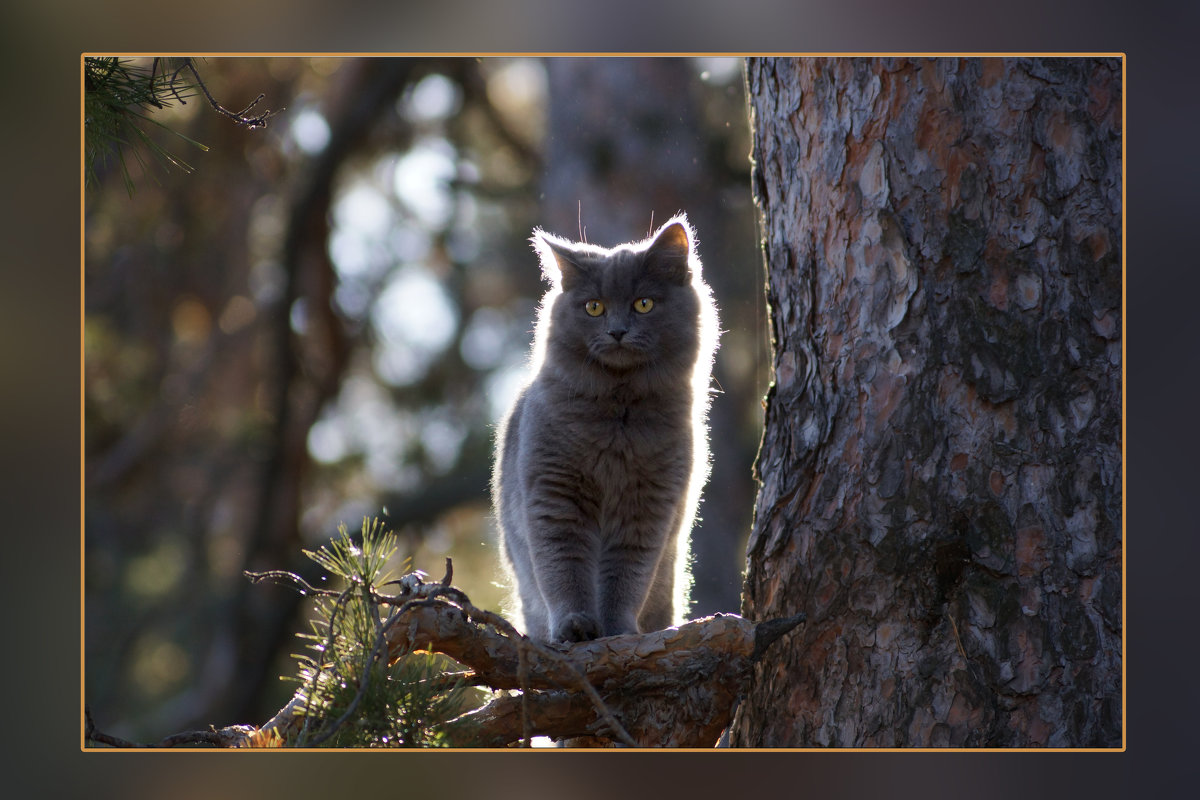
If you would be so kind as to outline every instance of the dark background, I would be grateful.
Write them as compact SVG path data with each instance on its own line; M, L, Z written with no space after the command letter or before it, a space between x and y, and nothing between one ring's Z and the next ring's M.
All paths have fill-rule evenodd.
M1017 2L979 11L954 3L846 2L823 12L787 2L593 4L552 3L442 3L411 13L390 2L322 9L314 3L213 3L183 6L119 3L73 7L22 0L0 11L0 56L5 66L5 289L0 294L0 361L8 372L1 408L8 539L3 570L9 610L4 667L9 693L4 734L11 796L278 796L300 789L346 792L375 790L503 797L650 795L702 787L712 794L759 792L815 795L932 797L1189 796L1195 791L1190 749L1200 694L1194 678L1193 579L1198 539L1189 490L1197 478L1195 433L1188 416L1196 388L1195 254L1193 240L1197 168L1192 137L1197 121L1189 38L1200 20L1195 6L1164 2L1137 5ZM1127 395L1127 592L1128 628L1126 754L805 753L292 754L284 755L79 753L79 540L79 55L96 51L149 52L585 52L646 50L680 52L1125 52L1127 76Z

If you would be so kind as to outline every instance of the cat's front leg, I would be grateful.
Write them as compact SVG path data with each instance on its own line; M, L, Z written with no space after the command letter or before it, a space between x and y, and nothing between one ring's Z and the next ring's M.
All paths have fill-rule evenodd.
M552 641L573 642L592 640L602 635L596 587L597 581L596 567L598 556L595 532L581 519L562 514L561 504L554 515L535 515L531 522L531 553L542 598L545 602L550 636Z
M597 608L595 565L594 557L580 559L556 551L556 557L545 557L538 575L549 618L549 628L552 640L571 643L595 639L603 635ZM554 552L559 548L547 548Z
M661 556L665 536L660 530L640 530L625 541L609 546L601 564L599 605L604 636L639 633L638 616L650 590L655 568Z

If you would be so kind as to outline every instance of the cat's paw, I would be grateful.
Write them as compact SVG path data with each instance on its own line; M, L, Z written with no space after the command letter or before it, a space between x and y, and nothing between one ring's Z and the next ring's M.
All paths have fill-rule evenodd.
M588 641L599 638L601 634L601 630L597 621L589 615L581 612L574 612L559 620L555 628L554 637L557 641L572 643L577 642Z

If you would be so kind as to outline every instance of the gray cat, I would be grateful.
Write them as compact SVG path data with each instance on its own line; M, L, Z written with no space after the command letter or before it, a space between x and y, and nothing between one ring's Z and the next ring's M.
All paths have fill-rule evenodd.
M532 239L552 288L543 299L536 326L531 377L499 429L492 492L507 562L516 582L526 634L537 640L575 642L611 635L658 630L679 623L689 590L688 539L701 487L708 474L707 426L708 389L717 336L716 310L701 271L690 226L682 214L665 223L650 239L609 249L568 241L536 230Z

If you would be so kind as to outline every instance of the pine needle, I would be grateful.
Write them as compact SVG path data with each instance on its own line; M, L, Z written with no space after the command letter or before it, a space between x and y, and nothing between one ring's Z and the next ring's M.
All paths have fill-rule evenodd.
M172 72L159 68L161 59L154 59L149 67L130 59L109 57L84 57L85 186L93 186L98 178L98 166L115 157L127 190L132 196L134 185L125 152L132 152L144 174L151 174L142 153L149 152L160 164L190 173L194 167L168 150L147 132L147 126L155 126L202 150L208 150L206 146L172 130L149 116L152 111L169 107L176 102L183 103L196 94L195 85L184 81L179 70Z
M386 567L396 551L396 536L378 520L364 520L359 538L351 537L344 525L339 527L339 536L322 548L304 553L328 572L346 582L342 592L327 591L318 595L310 633L300 635L309 652L296 655L305 722L291 746L380 747L438 747L446 744L439 726L480 705L485 697L465 679L471 674L447 656L415 651L389 663L385 635L397 611L382 612L377 588L387 582Z

